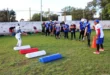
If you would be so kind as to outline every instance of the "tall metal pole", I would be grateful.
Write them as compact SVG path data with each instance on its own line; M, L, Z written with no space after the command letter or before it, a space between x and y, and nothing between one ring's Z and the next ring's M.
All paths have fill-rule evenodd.
M7 7L7 21L8 23L10 19L9 18L9 11Z
M42 24L42 0L41 1L41 11L40 20Z
M49 22L51 20L50 17L50 8L48 8L49 16L48 15L49 18Z
M101 21L103 17L102 13L101 12Z
M84 10L85 11L83 8L83 18L85 18Z
M29 16L31 22L31 8L29 8Z

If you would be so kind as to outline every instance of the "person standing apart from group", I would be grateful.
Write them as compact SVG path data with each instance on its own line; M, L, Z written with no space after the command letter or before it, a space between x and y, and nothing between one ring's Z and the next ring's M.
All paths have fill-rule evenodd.
M104 44L104 34L103 29L101 24L100 24L98 19L97 18L94 22L95 25L96 37L97 50L94 52L92 53L96 54L100 54L100 51L104 51L103 42Z
M17 45L15 46L20 47L22 45L22 41L21 36L22 33L20 28L20 24L17 24L19 25L15 27L15 34L16 32L15 37L17 40Z

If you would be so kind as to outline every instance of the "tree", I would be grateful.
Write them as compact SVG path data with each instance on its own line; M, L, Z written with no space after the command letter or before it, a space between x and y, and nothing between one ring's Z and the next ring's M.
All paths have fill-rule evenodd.
M91 10L88 8L83 9L79 8L75 8L70 6L67 6L63 8L62 11L63 11L62 15L64 15L66 12L66 15L72 15L72 19L75 20L80 20L82 18L93 19L93 16L95 12L95 10Z
M89 9L94 9L98 12L99 9L101 9L100 18L106 20L110 20L110 0L94 0L90 2L89 2L87 6Z
M42 19L43 21L54 20L58 20L58 15L56 14L51 13L53 12L48 13L50 12L43 12ZM30 21L40 21L40 13L36 13L32 16L32 20Z
M11 22L15 22L16 21L15 18L16 20L16 15L15 11L11 10L10 9L9 14L10 18L9 16Z
M0 12L0 22L11 22L9 21L14 22L16 21L16 15L15 11L11 10L3 10L1 11Z
M0 22L4 22L8 21L7 14L4 13L8 11L3 10L5 11L0 11Z
M110 2L106 4L104 8L103 6L102 13L101 16L102 14L102 19L106 20L110 20Z
M32 21L40 21L40 14L36 13L32 16Z
M71 15L71 14L75 8L70 6L67 6L62 9L63 13L63 16L66 12L66 15Z
M51 16L50 14L50 19L53 20L58 20L58 15L56 14L52 14Z
M75 20L81 20L79 19L83 18L83 9L74 9L72 12L72 19Z
M40 21L40 13L36 13L32 16L32 20L30 21ZM45 21L47 20L47 18L43 16L42 15L42 20Z

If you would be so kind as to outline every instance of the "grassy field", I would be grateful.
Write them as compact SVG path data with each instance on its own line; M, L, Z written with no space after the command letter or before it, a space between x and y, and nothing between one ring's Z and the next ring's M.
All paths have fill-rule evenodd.
M104 31L105 33L105 42L104 44L105 50L103 53L102 51L100 55L95 55L92 53L96 50L91 48L87 47L86 41L84 42L76 40L64 39L62 36L62 38L57 40L52 36L47 37L43 35L39 34L27 36L23 36L22 38L23 42L23 45L27 45L28 44L32 46L32 47L36 47L40 49L38 50L46 50L47 54L47 55L55 53L61 53L63 56L63 58L59 60L44 64L38 61L39 57L31 59L27 59L24 55L20 55L18 51L14 51L13 48L16 44L16 40L14 37L10 36L4 36L0 37L0 75L110 75L110 31L108 30L109 31ZM77 39L79 34L77 31ZM92 35L96 34L93 31Z

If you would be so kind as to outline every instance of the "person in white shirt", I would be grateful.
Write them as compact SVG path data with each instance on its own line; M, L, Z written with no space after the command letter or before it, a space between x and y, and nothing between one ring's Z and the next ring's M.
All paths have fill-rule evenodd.
M56 28L55 26L56 32L56 39L60 39L60 34L61 28L60 24L56 24Z
M103 43L104 41L104 34L102 26L99 22L100 21L96 19L94 22L95 26L96 36L96 40L97 48L96 52L93 53L96 54L100 54L100 51L104 51ZM101 46L101 50L100 48Z
M20 47L22 45L21 34L22 33L20 27L19 23L18 26L15 27L15 33L16 33L15 37L17 40L17 45L15 46Z

